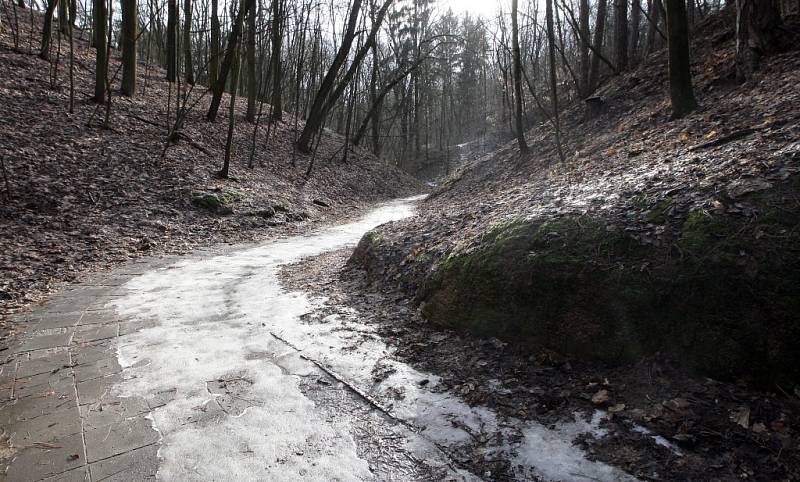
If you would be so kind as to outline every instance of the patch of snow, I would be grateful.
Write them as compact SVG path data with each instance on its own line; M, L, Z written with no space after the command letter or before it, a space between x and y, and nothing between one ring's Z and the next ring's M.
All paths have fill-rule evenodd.
M128 294L113 302L117 310L126 316L157 321L156 325L122 337L117 349L124 379L114 388L117 395L152 398L171 390L175 395L150 414L161 437L159 478L166 480L373 480L367 461L359 458L354 440L340 422L327 421L298 387L301 377L312 374L297 352L272 336L277 335L385 406L393 415L421 429L420 435L408 441L408 447L418 459L443 458L434 446L456 448L479 439L485 442L485 452L511 458L524 474L532 473L550 480L585 480L574 474L601 480L629 480L625 474L602 463L588 461L572 441L583 432L603 436L597 416L550 428L514 419L499 419L491 409L470 406L452 392L435 393L439 378L391 359L391 349L355 316L327 317L324 323L304 323L300 319L321 303L301 293L285 292L276 276L280 266L356 243L366 231L385 222L402 219L413 214L412 199L386 204L356 222L205 259L190 258L163 269L153 270L126 283ZM248 381L232 385L231 393L219 398L210 392L208 384L232 379ZM388 377L376 382L372 368L381 365ZM450 475L468 480L469 474L453 471ZM521 434L525 437L520 444L507 442ZM228 405L237 406L236 413L226 411ZM430 380L423 388L418 382Z
M583 452L572 443L578 436L589 433L598 438L605 437L606 431L598 426L605 413L596 410L589 422L576 412L574 422L560 424L551 429L535 423L530 423L522 430L525 437L513 462L519 468L518 475L524 477L534 474L546 480L559 481L632 481L637 480L620 470L599 462L587 460Z
M635 424L632 429L634 432L642 434L650 437L658 445L666 448L670 450L675 454L679 456L683 456L682 451L675 445L662 436L660 435L654 435L650 430L645 427Z

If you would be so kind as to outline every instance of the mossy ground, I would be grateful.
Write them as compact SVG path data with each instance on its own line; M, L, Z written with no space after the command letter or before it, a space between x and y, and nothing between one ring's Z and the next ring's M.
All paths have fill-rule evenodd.
M568 217L555 220L519 220L497 226L484 234L477 249L468 253L447 256L438 263L417 294L427 318L444 325L531 346L558 350L565 354L608 361L629 361L658 352L671 355L693 371L725 379L742 379L756 383L800 383L800 352L794 344L800 339L800 208L792 195L798 186L796 179L779 188L751 196L745 201L755 208L752 216L694 209L682 219L673 220L674 239L670 246L644 246L602 218ZM652 212L663 213L672 202L664 198Z

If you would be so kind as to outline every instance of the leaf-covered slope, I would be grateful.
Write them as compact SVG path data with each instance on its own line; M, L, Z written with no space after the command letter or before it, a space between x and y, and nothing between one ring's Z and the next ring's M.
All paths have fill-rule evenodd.
M787 340L797 336L797 273L800 157L800 56L796 50L769 59L754 79L742 86L733 82L732 20L720 15L711 19L695 40L693 72L700 110L680 120L669 119L665 52L650 57L639 69L610 80L600 92L606 111L597 118L585 120L582 105L576 104L564 114L566 165L558 164L551 127L541 124L527 133L534 154L522 160L513 142L465 167L426 202L418 218L379 229L364 238L352 261L367 267L372 279L399 282L415 296L428 318L442 324L575 355L621 360L661 351L683 358L688 366L722 377L771 375L798 380L796 355Z
M238 100L230 181L218 180L215 175L222 165L227 127L227 95L216 123L203 120L210 99L200 84L194 87L189 104L200 99L187 118L180 141L166 147L168 99L172 99L171 113L174 120L175 91L164 80L164 70L140 63L138 93L132 100L118 96L116 81L108 131L100 127L105 109L93 103L94 53L84 38L76 38L75 82L75 111L69 114L69 49L63 38L55 82L51 82L50 65L30 52L28 38L37 51L40 27L38 15L31 34L27 10L20 20L22 43L15 52L9 28L0 33L0 154L6 166L10 197L0 174L0 272L0 313L10 313L38 299L58 282L73 279L83 270L103 267L146 254L183 252L195 246L247 240L299 230L305 220L321 221L353 215L359 207L376 200L408 195L421 189L417 181L359 149L350 154L347 165L340 162L343 139L327 131L323 136L311 178L304 175L311 158L293 150L294 124L292 117L271 127L267 141L268 122L263 117L254 148L254 169L248 169L254 127L244 121L244 99ZM112 51L111 73L118 71L119 52Z

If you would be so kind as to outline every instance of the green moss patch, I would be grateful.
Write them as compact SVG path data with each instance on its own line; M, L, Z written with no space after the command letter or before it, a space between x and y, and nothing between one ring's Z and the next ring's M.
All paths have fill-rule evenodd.
M694 371L716 377L762 383L800 381L800 350L795 346L800 337L800 207L793 201L791 184L782 189L759 193L745 200L754 207L755 216L693 210L682 220L675 220L677 234L671 246L644 246L599 218L573 217L549 221L519 220L494 227L483 235L476 250L442 258L416 294L426 316L433 321L449 327L464 329L481 336L493 336L537 349L545 347L573 356L610 361L629 361L658 352L670 354ZM657 207L662 213L670 204L664 200Z

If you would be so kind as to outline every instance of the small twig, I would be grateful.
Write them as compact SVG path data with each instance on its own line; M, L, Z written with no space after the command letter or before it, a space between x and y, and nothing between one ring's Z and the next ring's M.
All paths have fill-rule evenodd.
M737 131L709 142L704 143L690 148L689 151L695 151L720 146L745 137L765 128L764 126L760 128L748 128Z

